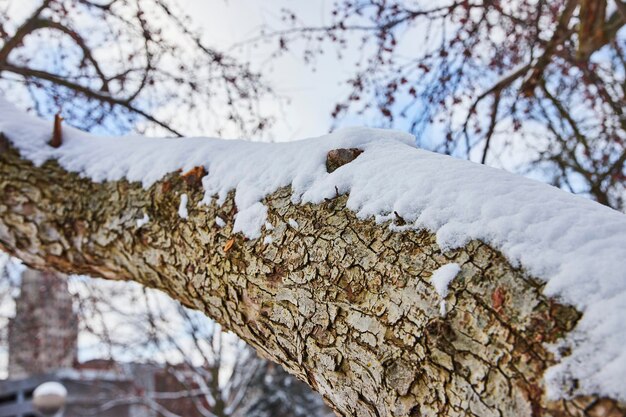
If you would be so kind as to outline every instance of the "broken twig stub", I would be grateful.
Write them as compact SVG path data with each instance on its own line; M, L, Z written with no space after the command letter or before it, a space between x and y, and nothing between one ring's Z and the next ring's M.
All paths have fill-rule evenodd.
M63 118L60 113L56 113L54 121L54 125L52 139L50 140L49 145L55 148L61 147L62 141L62 124Z

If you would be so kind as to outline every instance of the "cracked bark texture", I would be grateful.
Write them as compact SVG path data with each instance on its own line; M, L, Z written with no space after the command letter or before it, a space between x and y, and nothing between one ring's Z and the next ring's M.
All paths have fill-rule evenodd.
M195 175L171 174L145 191L139 184L122 181L97 184L61 169L55 161L36 167L24 160L4 140L0 152L0 247L33 267L114 279L132 280L163 291L186 305L204 312L321 393L339 416L576 416L607 417L626 416L626 406L609 398L584 397L548 402L542 380L545 369L556 362L544 344L558 340L574 327L581 314L542 295L542 283L510 265L499 252L476 240L457 250L442 252L433 234L423 231L394 232L369 220L360 220L345 207L346 195L318 205L293 205L289 188L280 189L265 199L272 230L264 230L261 239L249 240L231 231L236 208L231 195L223 205L197 206L204 193ZM439 316L440 299L429 281L433 271L451 261L460 264L461 271L450 287L447 316ZM189 218L181 219L177 213L181 193L189 195ZM136 221L148 213L150 221L138 228ZM217 215L227 223L221 229L216 223ZM264 243L265 236L271 236L272 243Z

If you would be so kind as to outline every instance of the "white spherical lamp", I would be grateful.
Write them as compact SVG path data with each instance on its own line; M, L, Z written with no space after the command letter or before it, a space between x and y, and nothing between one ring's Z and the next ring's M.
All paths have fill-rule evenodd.
M36 410L45 416L53 416L60 412L65 405L67 397L67 390L63 385L58 382L51 381L43 383L36 388L33 393L33 405Z

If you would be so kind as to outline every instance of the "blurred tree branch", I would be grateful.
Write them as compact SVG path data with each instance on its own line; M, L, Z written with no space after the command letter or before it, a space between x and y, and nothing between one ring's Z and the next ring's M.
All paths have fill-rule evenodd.
M116 131L143 130L152 126L179 137L183 130L219 134L225 129L241 134L250 135L264 132L274 120L259 109L260 99L274 95L267 83L249 65L206 45L186 17L167 0L134 0L100 3L87 0L43 0L28 17L19 22L5 12L0 18L0 77L6 90L27 92L33 107L42 115L53 115L62 107L68 122L87 129L97 127ZM186 119L195 116L195 126ZM78 103L83 110L80 114L76 113Z

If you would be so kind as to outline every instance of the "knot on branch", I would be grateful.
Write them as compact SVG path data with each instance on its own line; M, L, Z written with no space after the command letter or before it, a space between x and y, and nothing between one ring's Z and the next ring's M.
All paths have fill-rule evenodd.
M357 148L342 148L340 149L335 149L328 152L326 163L327 172L331 173L340 167L352 161L358 157L364 151Z

